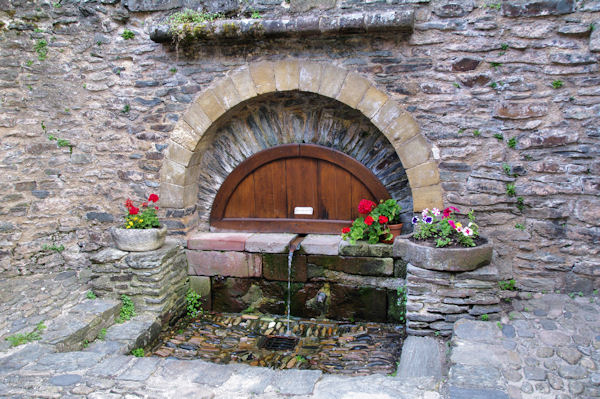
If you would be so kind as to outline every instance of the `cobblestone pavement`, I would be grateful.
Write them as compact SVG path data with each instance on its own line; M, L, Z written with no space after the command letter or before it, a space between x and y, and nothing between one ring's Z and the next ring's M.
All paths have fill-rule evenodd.
M600 299L599 295L590 296L547 294L536 294L530 299L513 300L513 311L504 314L499 322L462 320L456 323L452 340L451 366L449 374L448 389L451 398L501 398L522 399L537 398L568 399L600 398Z
M462 320L456 323L453 336L448 346L450 369L447 380L441 381L431 377L407 376L400 371L398 376L376 375L356 377L326 374L318 370L275 370L238 364L220 365L202 361L152 357L137 358L126 354L142 343L145 332L156 325L152 316L143 314L123 324L117 324L107 329L105 340L97 340L81 351L58 353L56 347L42 341L0 350L0 397L5 398L251 398L291 398L389 399L393 398L420 399L460 399L533 398L572 399L600 397L600 321L597 297L570 297L566 295L538 295L530 299L513 300L515 310L502 316L500 324L493 321ZM85 282L74 275L37 276L7 280L2 283L3 304L0 323L12 333L19 329L10 327L24 317L28 319L20 329L25 331L36 324L38 312L51 328L53 315L64 315L65 309L92 303L101 308L102 300L82 302L86 290ZM34 305L36 311L27 314L27 304L32 302L30 293L47 291L61 300L53 301L40 294L36 296L41 306Z

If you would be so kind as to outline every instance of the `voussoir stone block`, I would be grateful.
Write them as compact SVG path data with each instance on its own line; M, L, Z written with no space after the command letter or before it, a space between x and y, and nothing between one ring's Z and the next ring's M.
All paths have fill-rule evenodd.
M252 233L214 233L206 232L204 233L195 233L189 237L187 245L188 249L197 250L213 250L236 251L244 251L246 242L252 235Z
M371 120L381 131L388 126L391 122L395 120L399 117L405 112L400 105L395 102L390 100L391 101L386 102L377 113Z
M230 78L225 78L220 81L212 90L217 99L222 106L224 110L228 110L238 104L242 101L238 92L233 82Z
M322 72L321 85L320 83L319 93L327 97L333 98L337 97L343 84L348 71L333 65L325 65Z
M251 77L249 69L245 67L231 74L231 79L242 101L255 97L257 95L254 83Z
M173 184L165 182L161 182L160 189L160 199L162 207L169 208L184 208L183 192L184 194L184 186L178 185Z
M365 93L362 99L356 107L366 116L370 119L374 116L389 99L387 95L373 86L371 86Z
M299 90L309 92L318 93L320 85L321 80L321 76L323 65L319 63L311 62L299 62Z
M182 146L172 141L169 141L168 146L166 150L165 159L170 160L180 165L187 166L189 163L194 153Z
M405 112L392 121L388 126L381 129L382 131L390 141L397 150L401 144L415 136L418 135L420 130L418 125L414 119L410 114Z
M249 252L270 253L288 253L290 242L298 236L297 234L273 233L257 233L252 235L245 241L245 250Z
M220 116L224 114L226 110L222 104L219 101L214 91L208 88L196 101L208 118L213 122L217 120Z
M177 123L174 129L171 133L170 140L180 145L184 148L190 151L194 151L201 136L196 133L198 132L194 129L184 121Z
M183 120L195 131L194 135L201 137L205 131L209 128L212 122L202 109L200 105L194 102L183 115ZM188 148L193 151L195 148L195 144L193 148Z
M431 153L430 147L425 138L418 134L417 136L400 146L396 147L397 152L404 167L407 170L416 166L424 163L430 159Z
M437 165L435 161L430 161L406 170L407 175L410 183L411 188L430 186L436 184L440 182L440 178L438 169Z
M272 92L276 90L275 82L275 78L274 74L273 65L271 62L259 62L261 63L250 64L249 68L250 74L254 83L257 94L260 94Z
M337 99L340 101L353 108L356 108L358 104L362 99L367 90L372 84L365 78L356 73L348 73L338 95Z
M298 61L292 60L286 60L278 62L274 65L274 70L276 89L279 91L295 90L298 89L299 79L299 68Z
M243 277L261 277L262 273L262 259L260 254L252 254L243 252L229 251L225 252L213 251L209 251L187 250L186 252L188 263L188 275L210 276L214 276L218 275L222 276Z
M186 167L181 164L172 161L166 158L163 162L161 169L161 181L163 182L181 186L185 186L186 172Z
M412 188L413 198L413 209L415 212L419 212L426 208L430 208L430 209L435 207L439 209L443 208L443 201L442 190L441 185L438 184L430 186Z

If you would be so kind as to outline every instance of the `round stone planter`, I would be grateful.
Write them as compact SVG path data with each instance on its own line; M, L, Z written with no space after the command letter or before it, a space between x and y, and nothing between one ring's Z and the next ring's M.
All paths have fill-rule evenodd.
M441 271L458 272L471 271L490 263L492 255L493 248L490 242L486 238L480 237L486 242L475 247L447 248L438 248L411 241L412 234L400 236L395 239L393 253L395 257L399 257L415 266L426 269Z
M135 252L150 251L160 248L164 244L167 231L166 225L160 228L144 229L127 229L115 227L111 228L111 235L118 249L125 251L131 251Z

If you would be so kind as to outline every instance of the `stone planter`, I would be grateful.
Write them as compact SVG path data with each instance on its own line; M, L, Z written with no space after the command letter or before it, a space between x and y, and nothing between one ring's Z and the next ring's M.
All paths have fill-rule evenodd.
M138 252L155 250L159 248L164 244L167 230L166 226L162 226L161 228L143 229L127 229L115 227L111 228L111 235L118 249L125 251Z
M454 272L472 271L482 266L489 264L491 260L493 247L486 238L482 237L485 242L481 245L474 247L448 248L438 248L411 241L410 238L412 234L401 236L396 238L393 251L394 257L400 257L406 262L418 267L431 270Z

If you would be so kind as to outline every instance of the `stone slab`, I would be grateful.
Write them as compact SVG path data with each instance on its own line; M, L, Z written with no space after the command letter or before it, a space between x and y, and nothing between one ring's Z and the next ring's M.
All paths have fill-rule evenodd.
M288 281L288 254L262 254L262 267L263 277L268 280L283 281ZM291 280L295 282L307 282L307 255L296 255L292 257L291 272Z
M244 251L246 242L252 235L252 233L220 233L202 232L192 234L188 237L188 241L187 245L188 249L199 250L206 250L239 251Z
M288 253L290 242L298 236L297 234L273 233L255 233L246 240L245 246L245 250L249 252L268 253Z
M301 248L306 254L315 255L339 255L339 247L341 239L341 236L337 235L330 235L308 234L301 244Z
M453 386L449 386L449 399L509 399L508 394L502 391L495 389L465 388Z
M340 240L339 245L339 254L349 256L359 256L382 257L393 257L393 245L380 243L381 244L370 244L364 241L358 241L354 244L344 240Z
M313 391L316 383L322 375L322 372L318 370L283 370L276 373L273 378L271 383L279 393L286 395L310 395Z
M428 377L433 377L436 381L440 381L442 377L442 372L441 368L442 364L438 343L434 338L426 337L408 336L403 345L401 358L397 373L397 378Z
M122 380L140 381L144 381L150 377L154 373L158 367L162 359L154 357L143 357L135 360L135 362L123 373L117 376L116 378Z
M351 274L378 276L392 276L394 271L394 263L392 258L358 257L330 256L325 255L308 255L308 263L331 270L339 271Z
M262 258L260 254L254 254L250 253L229 251L227 252L187 250L188 270L188 275L209 276L214 276L218 275L222 276L243 277L261 277L262 273Z

